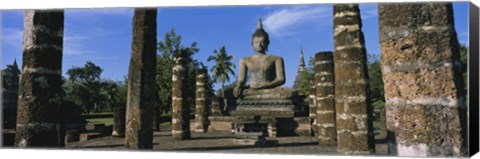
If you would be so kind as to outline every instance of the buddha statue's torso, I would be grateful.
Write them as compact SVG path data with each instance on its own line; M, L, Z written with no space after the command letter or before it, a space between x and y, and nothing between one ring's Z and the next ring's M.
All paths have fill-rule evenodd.
M276 71L274 60L277 58L281 58L276 56L268 55L256 55L248 57L247 56L246 64L251 78L250 82L250 86L253 87L264 85L264 84L274 80L276 78L275 69Z

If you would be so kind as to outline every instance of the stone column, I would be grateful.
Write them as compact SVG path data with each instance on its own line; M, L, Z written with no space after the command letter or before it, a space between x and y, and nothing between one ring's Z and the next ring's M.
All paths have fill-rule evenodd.
M315 124L316 118L316 92L315 94L316 90L316 86L314 81L311 81L310 94L308 98L309 99L308 103L309 107L309 117Z
M172 81L172 110L173 108L172 115L172 135L174 139L186 139L190 138L190 128L189 113L190 113L186 98L187 82L185 78L187 71L185 65L186 65L185 56L183 52L176 52L173 54L174 58L174 63Z
M316 136L317 136L317 126L316 111L315 106L316 108L316 86L314 80L311 80L309 81L310 87L308 99L308 109L311 126L311 128L313 131L313 135ZM313 115L314 113L315 115L315 116Z
M211 115L214 116L220 116L222 115L221 111L221 107L220 102L223 102L223 98L219 97L215 95L213 95L212 98L212 102Z
M336 135L337 137L335 123L335 100L334 96L335 91L334 82L334 77L333 52L320 52L315 55L315 74L314 78L316 87L316 103L317 133L318 140L320 145L337 145Z
M413 3L409 4L379 4L379 19L382 71L385 90L387 126L389 134L393 133L396 141L396 149L399 156L461 156L466 145L466 119L463 87L464 87L459 55L458 44L454 28L453 11L451 3Z
M153 110L155 106L156 94L155 80L156 68L156 47L157 43L156 34L156 21L157 13L156 9L135 9L133 19L133 32L131 56L128 78L127 89L127 113L126 120L125 143L125 148L136 149L153 149Z
M364 46L364 37L361 28L361 22L360 13L358 5L352 4L344 4L340 5L334 5L334 46L335 98L336 121L337 135L337 152L344 154L369 154L374 153L374 140L372 122L372 110L369 97L368 75L367 71L366 50Z
M200 69L197 74L196 83L196 98L195 105L196 103L195 114L195 123L194 128L195 126L195 132L206 132L207 120L207 116L206 105L207 107L206 84L207 70L205 69Z
M26 10L24 14L23 55L23 63L19 86L19 89L15 143L15 147L62 147L64 144L62 139L64 134L61 129L62 125L61 102L61 74L63 43L64 11L50 11Z
M113 123L113 127L112 136L115 137L124 137L125 133L125 124L126 110L125 106L116 106L114 109L114 113L113 118L114 116Z

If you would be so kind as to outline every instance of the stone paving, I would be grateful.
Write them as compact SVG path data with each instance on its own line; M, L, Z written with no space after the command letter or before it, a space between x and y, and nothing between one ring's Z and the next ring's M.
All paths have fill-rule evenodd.
M332 146L319 146L317 141L314 137L296 136L271 138L267 138L267 143L263 146L242 145L234 142L234 135L226 132L218 132L200 133L192 132L192 139L182 140L173 139L171 135L171 130L163 130L159 132L154 132L154 151L169 151L203 153L230 153L267 154L291 154L314 155L332 155L336 154L336 147ZM127 150L123 147L124 143L124 139L110 136L106 136L86 141L77 142L73 142L66 144L66 148L73 149L104 150ZM377 143L377 155L385 156L386 154L387 148L385 143Z

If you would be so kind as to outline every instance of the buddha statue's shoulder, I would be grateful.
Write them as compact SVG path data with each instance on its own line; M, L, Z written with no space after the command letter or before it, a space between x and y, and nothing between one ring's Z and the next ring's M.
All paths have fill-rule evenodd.
M282 60L284 59L280 56L270 55L268 55L269 57L267 58L274 60Z

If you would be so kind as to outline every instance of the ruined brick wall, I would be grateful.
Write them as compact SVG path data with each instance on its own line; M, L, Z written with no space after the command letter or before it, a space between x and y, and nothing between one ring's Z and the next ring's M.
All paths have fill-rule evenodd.
M337 134L337 152L345 154L368 154L374 152L374 143L372 123L372 111L369 99L368 89L368 79L366 55L366 51L364 45L364 37L361 29L362 25L360 15L360 11L358 5L350 4L344 4L340 5L334 5L334 47L335 97L336 122Z
M453 22L453 13L451 3L415 3L410 4L379 4L379 18L382 71L385 90L387 125L388 130L395 135L398 156L460 156L465 141L462 136L466 136L462 126L462 120L466 122L465 110L463 86L463 81L460 71L460 64L457 40Z
M15 143L15 147L64 147L63 139L64 135L62 128L61 99L62 84L61 77L63 43L64 11L50 11L26 10L24 17L23 54L23 62L18 93L18 104Z
M125 147L132 149L153 149L153 113L156 101L156 93L157 93L155 85L156 65L156 48L157 42L156 35L156 21L157 13L156 9L145 9L135 9L133 20L133 31L131 57L129 68L127 88L127 108L125 142Z
M314 78L316 87L316 107L317 129L317 137L320 145L336 145L337 143L335 121L335 115L334 78L333 52L320 52L315 55L315 74Z

